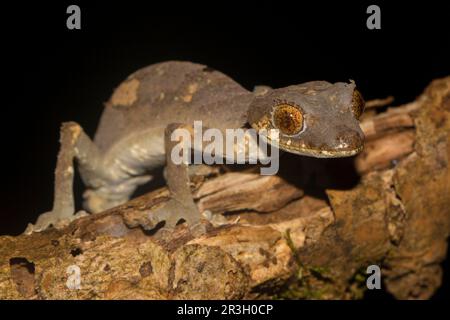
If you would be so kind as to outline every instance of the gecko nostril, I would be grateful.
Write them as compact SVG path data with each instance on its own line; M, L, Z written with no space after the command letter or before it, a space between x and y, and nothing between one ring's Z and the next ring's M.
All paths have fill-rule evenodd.
M338 135L337 140L338 148L341 149L355 149L361 146L363 142L363 139L359 132L349 129L342 132L342 133Z

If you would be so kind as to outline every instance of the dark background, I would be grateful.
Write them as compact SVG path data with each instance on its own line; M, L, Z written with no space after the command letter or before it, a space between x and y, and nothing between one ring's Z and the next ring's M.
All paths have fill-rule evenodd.
M450 75L449 24L449 4L444 1L396 1L396 6L391 2L297 1L293 3L255 1L243 2L221 1L177 3L146 1L95 1L71 1L18 3L8 8L2 6L2 76L7 85L2 89L3 107L1 130L3 141L3 188L0 212L0 234L20 234L28 222L36 220L37 215L52 208L53 174L58 148L59 127L61 122L71 120L79 122L92 138L102 110L103 102L107 101L114 87L133 71L156 62L173 59L190 61L206 64L227 74L249 89L258 84L280 87L312 80L344 81L355 80L366 99L395 95L396 105L413 100L433 78ZM66 25L66 7L71 4L79 4L81 9L82 30L67 30ZM367 30L366 25L366 9L369 4L378 4L381 8L382 30ZM449 296L448 275L446 271L446 284L435 297ZM76 191L79 199L80 189L78 180Z

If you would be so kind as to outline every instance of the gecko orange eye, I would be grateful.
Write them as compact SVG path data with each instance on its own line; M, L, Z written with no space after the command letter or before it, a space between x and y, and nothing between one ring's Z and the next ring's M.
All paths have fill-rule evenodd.
M358 90L355 89L353 92L353 96L352 100L351 109L356 119L359 119L364 110L365 102L361 94Z
M273 121L276 128L280 130L283 134L288 135L294 135L298 133L302 130L303 126L303 115L302 111L298 108L294 106L287 104L279 104L276 108L273 114Z

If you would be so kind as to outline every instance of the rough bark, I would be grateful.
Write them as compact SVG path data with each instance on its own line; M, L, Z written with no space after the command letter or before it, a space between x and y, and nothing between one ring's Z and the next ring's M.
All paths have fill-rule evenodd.
M365 271L369 264L381 265L383 284L390 293L398 298L428 299L442 283L442 270L440 264L445 258L447 250L447 238L450 233L450 173L448 163L450 156L450 77L433 81L421 96L414 102L382 112L374 108L387 100L375 102L361 123L367 138L365 150L354 159L320 162L327 167L314 180L323 181L324 189L306 187L296 180L298 158L289 156L279 164L288 168L282 176L261 176L254 170L228 171L213 166L206 175L194 175L193 186L199 210L226 214L230 224L215 226L205 222L203 232L198 228L191 231L182 223L173 231L144 232L137 224L153 206L163 206L169 194L165 188L150 193L102 213L79 219L63 229L14 237L0 236L0 299L234 299L268 297L321 299L360 298L365 290ZM79 266L81 273L81 288L76 290L67 288L68 266ZM329 183L328 172L334 172L336 178L356 176L355 184L345 186Z

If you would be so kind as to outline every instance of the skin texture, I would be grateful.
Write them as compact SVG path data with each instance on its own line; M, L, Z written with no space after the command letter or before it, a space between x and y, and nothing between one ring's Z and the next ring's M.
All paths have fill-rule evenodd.
M303 155L318 157L335 157L350 156L362 151L363 137L357 117L363 111L363 101L353 82L331 84L324 81L311 82L274 90L265 86L257 86L253 92L249 92L227 76L206 66L187 62L170 61L152 65L135 72L116 88L111 98L106 105L93 141L83 132L80 125L74 122L64 123L61 128L61 146L55 172L55 197L52 211L40 215L35 225L30 224L25 232L42 231L50 225L56 226L83 215L83 213L74 214L74 205L72 188L74 171L73 160L77 160L79 170L86 188L84 195L84 208L90 212L99 212L127 201L137 187L151 180L149 171L166 165L166 180L172 196L168 204L148 213L150 223L143 228L151 229L161 221L165 221L165 227L172 228L182 218L192 227L198 222L201 216L193 201L189 186L188 166L184 164L174 165L168 155L177 141L170 141L170 134L179 127L191 129L195 120L202 120L204 127L218 129L224 133L226 129L237 129L250 125L256 129L280 128L279 145L282 150Z

